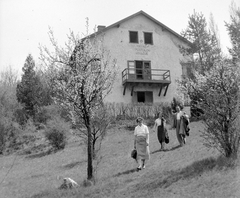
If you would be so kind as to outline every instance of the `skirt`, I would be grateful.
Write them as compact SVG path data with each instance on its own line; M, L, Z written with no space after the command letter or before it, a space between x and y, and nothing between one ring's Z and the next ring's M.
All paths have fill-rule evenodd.
M147 146L146 137L142 136L137 136L136 141L137 158L137 160L142 159L147 160L151 157L150 156L149 146Z
M162 125L158 126L157 136L158 138L159 143L164 143L165 141L165 130L164 126L160 126Z

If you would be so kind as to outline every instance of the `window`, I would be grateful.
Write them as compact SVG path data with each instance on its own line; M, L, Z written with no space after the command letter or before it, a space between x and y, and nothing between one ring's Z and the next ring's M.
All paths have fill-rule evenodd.
M153 92L151 91L137 91L139 92L134 92L133 102L138 103L153 103Z
M130 31L129 33L130 43L138 43L138 32L134 31Z
M135 62L133 61L128 61L128 64L129 74L135 74Z
M144 40L145 44L153 44L153 40L152 33L144 32Z

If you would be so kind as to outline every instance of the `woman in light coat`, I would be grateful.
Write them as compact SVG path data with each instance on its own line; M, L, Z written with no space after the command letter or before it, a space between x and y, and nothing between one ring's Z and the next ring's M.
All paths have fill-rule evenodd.
M149 131L147 126L143 124L143 118L139 117L136 121L138 125L135 127L134 134L134 147L137 151L137 159L138 165L137 170L145 169L145 164L147 159L148 161L150 157L149 144Z

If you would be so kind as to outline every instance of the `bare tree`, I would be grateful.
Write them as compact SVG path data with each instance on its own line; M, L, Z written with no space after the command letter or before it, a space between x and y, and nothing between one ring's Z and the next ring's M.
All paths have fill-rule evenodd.
M109 54L103 47L101 38L97 38L93 35L88 37L88 34L85 38L80 40L79 37L72 32L68 36L68 40L64 47L60 47L55 39L52 31L50 29L49 34L51 43L54 49L54 52L50 52L48 48L44 47L40 47L41 53L41 59L48 67L50 71L51 77L50 79L54 90L54 100L65 107L69 108L86 129L87 133L88 157L88 167L87 172L88 180L94 179L93 174L93 134L94 136L93 119L95 114L100 107L103 106L103 100L108 95L112 88L116 74L116 64L115 60L111 58ZM83 129L79 128L80 132Z
M11 65L9 65L9 66L6 70L1 72L0 75L0 83L1 85L11 87L16 86L18 80L18 76L17 72L13 69Z

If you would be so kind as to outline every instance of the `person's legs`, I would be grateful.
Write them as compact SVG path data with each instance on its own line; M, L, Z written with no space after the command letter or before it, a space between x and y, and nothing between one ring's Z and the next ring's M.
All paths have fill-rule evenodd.
M182 139L184 144L186 144L186 136L184 135L182 135Z
M138 168L136 169L141 170L142 166L142 162L141 164L142 160L143 159L139 159L137 160L138 166Z
M162 148L162 142L160 142L160 147L161 145L160 150L161 152Z
M164 152L165 148L165 142L162 142L162 149Z
M159 150L163 151L165 148L165 142L161 142L161 149Z
M180 145L183 146L185 144L184 139L184 135L182 134L178 135L180 136Z
M178 130L176 130L176 133L177 139L179 143L180 145L182 141L182 140Z
M145 169L145 159L142 159L142 168Z
M177 120L176 133L177 139L180 145L182 145L182 139L180 133L179 135L180 127L180 120Z

